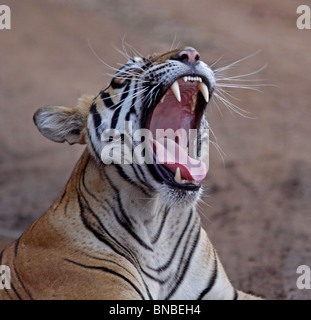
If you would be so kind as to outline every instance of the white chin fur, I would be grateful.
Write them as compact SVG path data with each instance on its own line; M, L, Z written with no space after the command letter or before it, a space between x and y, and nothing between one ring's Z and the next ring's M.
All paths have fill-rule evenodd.
M178 189L174 189L170 187L163 183L160 188L159 192L161 197L165 203L169 206L179 206L183 207L191 205L195 205L200 198L200 197L202 193L202 188L201 188L197 191L190 191Z

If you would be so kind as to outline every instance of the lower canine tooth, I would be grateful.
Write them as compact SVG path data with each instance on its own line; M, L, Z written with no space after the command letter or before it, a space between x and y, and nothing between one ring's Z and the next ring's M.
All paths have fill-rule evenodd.
M181 103L181 97L180 92L179 85L177 81L175 81L171 87L172 90L175 96L179 103L180 101Z
M165 94L160 101L162 104L164 102L166 95L167 94Z
M175 176L175 180L177 183L181 183L182 182L181 175L179 167L176 169Z
M204 98L207 103L209 102L209 94L208 89L205 83L201 82L198 84L198 88L201 92Z

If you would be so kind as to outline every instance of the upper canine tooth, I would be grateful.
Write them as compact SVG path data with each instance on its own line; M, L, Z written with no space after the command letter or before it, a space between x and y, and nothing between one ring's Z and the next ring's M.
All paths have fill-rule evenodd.
M198 84L198 88L201 92L204 98L207 103L209 102L209 94L208 89L205 83L201 82Z
M178 166L175 173L175 180L177 183L181 183L182 181L181 176L180 169Z
M181 103L181 97L180 92L179 85L177 81L175 81L171 87L172 90L175 96L179 103L180 101Z

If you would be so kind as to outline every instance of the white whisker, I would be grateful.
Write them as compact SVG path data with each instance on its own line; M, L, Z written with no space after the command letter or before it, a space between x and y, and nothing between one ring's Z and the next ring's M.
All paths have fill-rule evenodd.
M254 119L244 114L249 113L251 113L239 107L235 104L226 99L223 95L223 93L219 92L219 94L215 92L214 94L216 98L220 100L228 109L233 115L233 111L234 112L245 118L252 119Z
M260 92L262 92L259 88L259 87L263 87L266 85L245 85L239 84L241 85L229 84L218 84L217 86L221 88L230 88L243 89L252 90Z
M248 59L257 55L261 50L258 50L258 51L245 57L235 61L226 66L215 69L214 72L216 74L225 70L231 69L231 68L244 61Z
M215 140L216 141L214 141L210 139L210 142L215 148L219 154L222 160L222 161L224 165L224 158L226 155L225 153L221 148L218 143L217 138L214 132L210 127L209 129L210 131Z
M222 118L223 118L223 114L216 100L217 99L212 99L211 102L213 105L216 105L216 107Z
M236 79L248 77L256 74L264 70L265 68L266 70L267 64L265 64L265 65L258 69L257 69L254 71L247 73L239 75L227 77L223 79L225 79L231 81L235 79ZM255 79L251 80L252 81L262 81L260 80L253 80ZM216 76L217 80L220 78ZM242 81L246 81L248 79L243 80L243 78Z
M100 62L106 67L114 71L119 71L119 69L115 68L108 64L100 58L94 49L89 39L86 41L88 41L88 45L94 55L98 60Z
M131 81L135 80L137 82L141 84L148 83L149 83L149 81L140 79L135 77L137 76L136 75L132 75L132 77L123 77L125 76L119 77L123 80L127 80ZM117 75L113 74L105 73L105 75L110 77L114 77ZM134 77L135 79L132 78Z
M174 35L173 41L170 47L169 51L176 50L178 47L179 43L178 41L177 46L174 47L177 36L176 32Z
M211 68L220 61L223 57L222 55L221 57L220 57L215 61L211 64L210 65Z
M231 98L238 101L240 101L242 100L238 98L232 95L232 94L225 90L221 88L218 88L216 89L218 93L219 92L223 93L223 95L227 95Z
M142 89L134 93L132 94L134 95L128 96L124 99L132 99L135 96L139 96L137 95L144 93L147 89L148 88L143 88L145 89ZM122 96L125 92L126 93L133 91L130 89L125 91L124 91L116 93L117 94L111 95L110 94L110 98ZM125 100L123 99L118 102L119 103L120 101L124 101Z

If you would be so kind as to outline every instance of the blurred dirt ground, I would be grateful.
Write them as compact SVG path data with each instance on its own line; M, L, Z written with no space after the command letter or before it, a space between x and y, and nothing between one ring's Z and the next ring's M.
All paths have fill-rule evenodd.
M272 299L311 299L311 291L296 289L297 267L303 265L311 266L310 240L311 236L311 147L310 104L311 30L298 30L296 26L298 0L235 0L208 0L138 1L112 0L22 1L6 0L12 11L12 30L0 30L0 227L0 247L11 238L15 238L46 210L62 189L83 149L79 146L52 143L41 136L33 124L32 115L42 105L73 105L82 93L96 93L107 84L109 70L99 59L115 67L126 60L114 47L121 48L123 38L143 54L169 50L171 46L193 46L199 51L203 60L210 64L222 57L215 67L222 66L261 50L258 54L233 68L229 74L237 75L251 72L267 64L263 71L250 77L272 85L262 87L262 92L249 91L240 89L230 91L234 97L231 101L249 112L247 118L231 113L214 98L208 111L208 117L219 146L226 154L222 160L216 148L211 147L210 171L206 180L204 204L200 204L202 220L230 278L236 287Z

